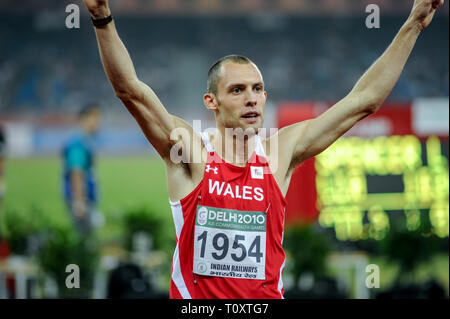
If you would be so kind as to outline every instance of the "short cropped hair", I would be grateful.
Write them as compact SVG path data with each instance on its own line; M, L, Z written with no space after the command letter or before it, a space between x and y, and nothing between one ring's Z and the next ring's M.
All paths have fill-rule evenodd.
M81 119L90 114L91 112L100 110L100 107L98 103L96 102L92 102L85 104L78 112L78 118Z
M231 62L239 64L245 64L254 63L250 59L244 56L240 55L230 55L223 57L215 62L210 68L208 72L207 89L208 93L217 94L217 89L220 78L220 69L222 65L226 62Z

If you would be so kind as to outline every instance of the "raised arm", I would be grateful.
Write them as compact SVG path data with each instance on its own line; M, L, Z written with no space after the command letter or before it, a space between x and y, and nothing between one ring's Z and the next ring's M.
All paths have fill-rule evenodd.
M280 130L279 135L284 154L288 153L292 155L289 165L290 171L298 164L322 152L359 121L377 111L381 105L390 93L400 76L410 54L420 33L429 25L437 8L443 5L443 0L415 0L413 8L409 17L385 52L373 64L359 80L347 96L317 118L292 125Z
M191 129L187 123L168 113L152 89L138 79L132 61L128 52L117 32L114 22L114 20L105 26L95 28L98 45L103 66L109 80L117 96L123 103L136 120L147 138L166 162L170 162L170 148L179 141L170 140L170 135L173 129L177 127L183 127ZM99 19L108 17L111 13L107 0L83 0L93 19Z

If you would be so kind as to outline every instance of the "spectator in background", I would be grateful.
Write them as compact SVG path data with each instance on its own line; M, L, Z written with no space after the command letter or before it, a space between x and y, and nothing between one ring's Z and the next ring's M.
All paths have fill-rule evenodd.
M1 206L2 202L5 192L6 184L5 186L4 173L4 169L6 153L6 139L5 134L3 130L3 128L0 124L0 213L1 211Z
M79 121L80 127L76 133L68 139L63 148L64 173L63 180L65 198L72 221L77 232L84 237L88 236L92 232L93 226L99 226L103 222L101 214L96 210L97 198L97 183L95 173L95 148L94 137L98 129L100 121L100 107L96 104L88 104L79 111Z
M2 218L2 203L6 190L6 184L4 174L4 169L6 158L6 137L3 128L0 123L0 262L8 257L9 253L9 245L8 243L2 234L2 224L1 226ZM5 282L2 282L2 277L0 272L0 300L3 296L2 295L2 291L6 291L6 288L1 286Z
M3 128L0 123L0 265L10 254L10 250L9 245L6 239L2 234L2 224L1 226L2 218L2 203L5 192L4 169L6 153L6 139L5 134ZM0 299L4 299L9 298L9 294L7 284L7 277L0 272Z

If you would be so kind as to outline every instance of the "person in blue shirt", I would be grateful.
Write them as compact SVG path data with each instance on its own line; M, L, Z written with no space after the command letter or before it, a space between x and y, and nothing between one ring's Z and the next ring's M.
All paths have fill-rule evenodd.
M91 233L96 214L97 192L97 183L95 173L95 148L94 137L98 130L100 122L100 107L96 104L88 104L79 111L79 120L80 126L79 130L68 139L63 148L64 174L63 180L65 201L66 201L71 218L76 230L83 236L87 236Z
M0 124L0 205L1 205L2 201L5 191L6 188L4 178L4 164L6 156L6 139L4 131L2 126ZM0 208L1 211L1 206Z
M6 191L6 184L5 179L4 172L6 157L6 136L2 126L0 122L0 259L2 258L1 254L2 240L5 241L5 239L2 239L2 227L1 223L2 219L2 207L3 199L5 195Z

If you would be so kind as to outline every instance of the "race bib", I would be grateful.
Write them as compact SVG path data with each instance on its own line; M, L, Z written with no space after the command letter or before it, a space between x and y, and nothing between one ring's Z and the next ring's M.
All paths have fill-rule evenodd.
M198 205L196 214L194 248L194 255L193 272L200 275L236 278L265 280L266 243L266 214L263 212L250 212L210 207Z

